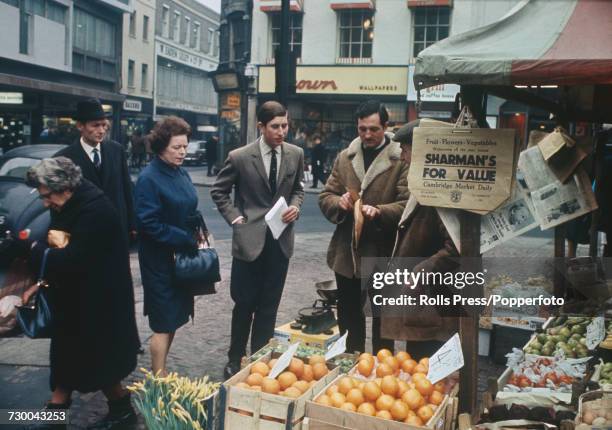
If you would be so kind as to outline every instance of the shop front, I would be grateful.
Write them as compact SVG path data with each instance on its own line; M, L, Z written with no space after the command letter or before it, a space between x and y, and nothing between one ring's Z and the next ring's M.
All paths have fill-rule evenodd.
M126 148L132 136L136 134L145 135L150 131L153 125L153 103L152 99L134 97L130 97L123 101L120 124L120 130L121 142Z
M408 106L408 119L411 121L420 118L430 118L445 121L450 121L453 116L456 95L460 92L460 86L453 84L442 84L422 89L419 96L414 84L414 65L410 64L408 70L408 90L407 94ZM417 110L417 101L421 103L420 108Z
M390 124L404 124L407 120L407 68L403 66L298 66L296 72L296 94L289 100L290 132L287 139L304 148L307 156L312 145L312 137L320 135L328 150L329 160L333 160L336 154L347 146L357 135L354 113L359 104L368 99L376 99L385 103L390 115ZM258 103L272 99L275 92L275 72L273 66L259 66Z

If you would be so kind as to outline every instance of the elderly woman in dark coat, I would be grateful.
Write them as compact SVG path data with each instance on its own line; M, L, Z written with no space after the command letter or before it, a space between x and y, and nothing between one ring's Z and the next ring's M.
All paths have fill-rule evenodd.
M144 313L148 315L150 328L154 332L150 344L153 372L166 374L166 361L176 330L189 321L194 311L194 298L190 291L177 285L174 276L174 252L182 249L197 248L197 243L193 226L190 222L197 209L198 200L196 191L187 172L181 166L187 152L188 139L191 129L185 121L177 117L168 117L158 122L149 137L152 150L156 155L142 172L135 187L136 213L140 239L139 257L144 293Z
M136 417L130 403L129 395L120 382L135 369L140 344L135 320L134 299L128 256L128 246L117 211L102 191L82 177L80 169L69 158L59 157L42 161L27 172L26 183L36 189L45 206L51 208L52 218L47 243L38 242L33 245L31 255L32 267L40 267L43 256L47 251L46 275L53 295L54 311L54 326L51 338L50 357L51 372L50 385L53 392L48 408L67 408L70 404L72 391L89 392L102 390L108 399L109 414L92 428L110 428L114 425L136 421ZM34 287L25 293L24 302L35 292Z

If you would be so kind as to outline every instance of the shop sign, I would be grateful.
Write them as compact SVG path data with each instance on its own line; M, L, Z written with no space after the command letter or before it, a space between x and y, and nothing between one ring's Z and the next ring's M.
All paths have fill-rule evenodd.
M303 94L363 95L374 95L406 96L407 90L406 67L354 66L298 66L296 72L296 94ZM260 93L275 93L275 71L274 66L259 66L259 84L258 89Z
M195 105L189 103L177 101L168 100L159 98L157 103L160 107L172 109L183 110L213 115L217 114L217 109L214 107Z
M460 86L455 84L441 84L420 90L420 100L426 102L454 102L455 100L456 94L460 92ZM414 84L414 73L415 65L409 65L408 82L408 94L407 101L417 101L417 91Z
M240 99L240 93L232 92L234 93L228 93L223 95L222 98L222 109L239 109L240 107L241 100Z
M510 197L515 178L516 134L515 129L492 129L440 127L427 127L421 126L414 130L412 157L408 180L410 191L421 205L462 209L485 212L494 210Z
M127 99L123 101L123 109L127 111L141 112L142 110L142 102L137 100Z
M0 104L23 104L23 93L19 92L0 92Z
M427 110L425 111L420 111L418 114L419 118L431 118L444 119L448 119L452 117L452 113L449 111L433 111Z
M167 44L158 40L157 42L158 50L157 49L158 55L188 66L198 68L202 70L209 71L216 69L216 65L205 58Z

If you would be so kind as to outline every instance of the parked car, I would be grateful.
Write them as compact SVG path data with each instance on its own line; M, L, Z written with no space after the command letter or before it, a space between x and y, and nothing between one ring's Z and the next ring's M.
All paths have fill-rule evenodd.
M17 254L19 237L32 241L45 238L50 220L49 212L38 197L38 193L25 184L25 175L29 167L35 165L42 159L51 157L66 145L56 144L38 144L19 147L5 152L0 158L0 288L4 286L7 269Z
M191 141L188 145L187 150L187 154L183 162L187 165L196 165L200 166L205 164L206 160L206 151L205 147L206 143L205 141Z

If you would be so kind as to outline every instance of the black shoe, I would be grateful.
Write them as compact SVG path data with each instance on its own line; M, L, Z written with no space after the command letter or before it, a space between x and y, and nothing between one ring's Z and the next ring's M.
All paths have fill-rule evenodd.
M309 187L312 189L314 189L319 188L317 186L313 185Z
M103 419L86 428L90 430L116 430L129 428L128 426L136 424L138 421L138 417L131 404L131 397L129 393L120 399L112 401L108 401L109 412Z
M226 365L224 369L224 379L226 380L230 378L240 371L240 363L232 361L229 361Z

